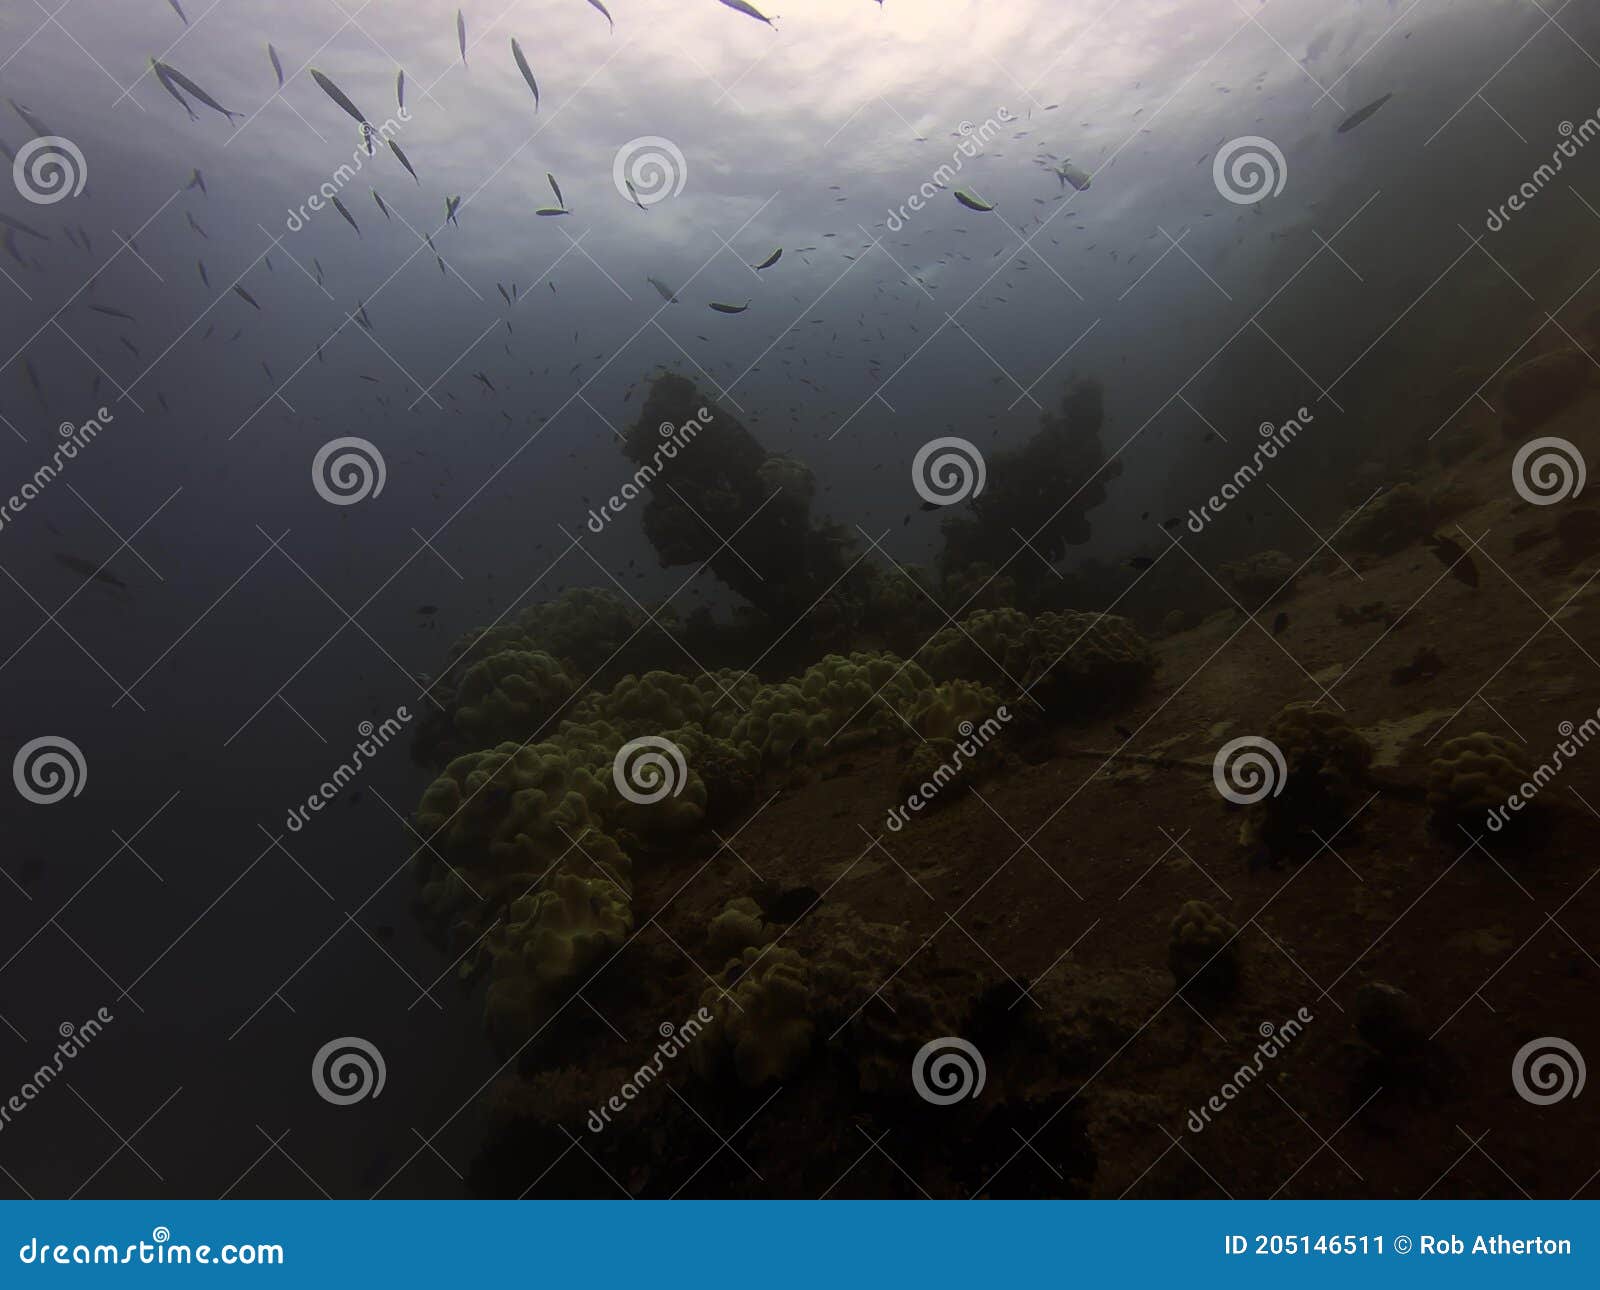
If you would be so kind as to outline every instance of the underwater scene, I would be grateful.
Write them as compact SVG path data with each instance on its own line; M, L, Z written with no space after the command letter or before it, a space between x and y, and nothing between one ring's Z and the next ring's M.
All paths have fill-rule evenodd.
M1600 483L1586 479L1600 452L1600 10L1576 0L3 0L0 19L0 735L0 1195L18 1198L1596 1199L1600 1098L1584 1088L1600 1037Z

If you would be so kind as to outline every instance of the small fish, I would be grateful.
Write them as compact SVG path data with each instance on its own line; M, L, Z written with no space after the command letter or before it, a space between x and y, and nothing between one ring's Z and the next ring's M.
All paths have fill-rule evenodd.
M34 237L40 240L50 240L48 236L25 223L0 212L0 224L17 232Z
M261 308L254 298L240 285L235 285L233 288L234 292L247 303L259 311Z
M388 144L394 154L414 180L420 185L420 181L405 154L394 140L390 139Z
M747 301L744 305L734 305L718 302L710 302L709 307L713 310L725 314L740 314L748 310L751 302Z
M1140 555L1132 558L1126 562L1128 567L1137 571L1143 571L1148 569L1154 565L1155 561L1152 557Z
M324 279L324 275L322 267L319 260L313 256L313 263L315 270L318 284L321 285Z
M360 234L359 227L353 217L344 206L337 196L333 196L330 200L335 208L357 233L359 238Z
M275 385L276 383L270 368L264 360L262 360L261 365L268 378L269 382Z
M368 156L375 156L374 131L370 125L364 122L359 126L359 136L362 144Z
M679 303L678 298L673 291L657 278L653 277L647 277L646 281L660 294L663 299L671 303Z
M380 195L374 187L371 191L376 203L387 219L392 218Z
M566 205L564 198L558 183L552 173L547 172L547 180L550 185L555 196L558 205L565 209Z
M279 88L283 87L285 83L285 77L278 53L270 42L266 45L270 62L276 74Z
M403 68L400 68L397 73L396 87L397 103L397 107L403 110L404 106L404 98L405 76Z
M418 607L417 614L424 616L432 616L438 612L438 607L431 604L425 604Z
M1353 130L1362 124L1372 116L1393 96L1393 92L1385 94L1373 102L1360 109L1343 121L1336 129L1336 133L1343 134Z
M637 206L642 210L648 213L648 209L641 201L635 187L630 180L625 177L624 182L626 188L629 195Z
M454 197L445 196L446 222L455 224L459 228L459 223L456 218L456 213L462 200L462 196L458 195Z
M203 195L208 195L204 179L201 172L197 167L191 170L191 177L185 189L187 191L199 188Z
M270 256L263 256L264 262L269 274L275 274L275 270L274 270L270 260Z
M45 397L40 379L30 359L25 357L23 361L24 371L29 383L35 394L39 398L41 405L48 409L48 402Z
M463 12L458 8L457 23L458 40L463 66L467 66L466 49L466 30Z
M1272 635L1276 636L1289 626L1290 618L1287 612L1279 612L1274 619L1272 626Z
M163 65L150 58L151 69L155 71L158 81L183 108L191 120L199 120L197 115L177 87L166 73ZM13 107L18 106L13 102Z
M106 316L137 323L136 318L130 314L110 306L95 304L88 306L93 310Z
M538 86L517 39L512 36L510 44L514 59L534 98L536 113L539 108L540 96Z
M775 264L781 259L783 252L781 248L775 250L764 260L761 263L751 266L755 271L760 271L770 267Z
M170 6L180 18L187 28L190 24L186 16L178 1L179 0L168 0Z
M503 285L497 283L496 286L502 296L509 306L512 302L511 297L506 291Z
M186 93L203 104L224 115L231 123L236 116L242 118L242 114L234 112L224 107L185 75L168 64L155 61L154 65L158 71L158 75L164 73Z
M54 557L62 565L87 580L99 581L120 589L127 589L127 584L115 575L85 559L66 553L57 552Z
M982 213L993 212L994 206L971 194L962 189L956 189L953 195L960 204L976 212Z
M563 216L572 213L564 207L540 207L534 213L539 216Z
M209 240L208 236L205 231L195 219L192 213L186 212L186 219L190 227L205 239Z
M721 0L722 4L740 13L747 15L772 27L776 30L775 23L750 4L745 0ZM591 0L592 4L596 0Z
M490 392L495 392L495 388L489 378L481 371L472 374L474 379L480 381Z
M348 114L360 124L366 124L366 117L331 79L316 68L309 68L311 76L330 98Z
M611 33L614 34L614 21L603 3L599 0L588 0L589 4L598 11L606 18Z

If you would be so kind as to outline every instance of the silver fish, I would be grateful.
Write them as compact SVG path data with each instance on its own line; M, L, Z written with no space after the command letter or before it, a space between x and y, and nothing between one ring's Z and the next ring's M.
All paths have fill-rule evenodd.
M420 181L404 152L393 139L387 141L391 150L407 171L420 186Z
M446 195L445 201L447 222L455 224L459 228L459 223L456 219L456 213L462 200L462 196L458 195L453 198Z
M269 42L267 46L267 50L271 64L276 74L279 88L283 87L285 83L285 77L279 56L273 45Z
M157 62L155 67L163 71L186 93L203 104L224 115L231 121L236 117L242 117L242 114L234 112L224 107L189 78L168 64Z
M366 124L366 119L364 115L332 80L316 68L310 68L310 75L328 96L348 114L360 124Z
M463 66L467 66L466 49L466 32L463 12L458 8L457 21L458 40Z
M198 120L198 116L164 70L164 66L152 58L150 62L152 69L155 73L159 82L168 92L184 109L191 120Z
M551 172L547 172L547 179L553 191L559 206L566 210L566 204L559 185Z
M379 208L384 214L387 220L392 218L380 195L374 187L372 194Z
M671 303L678 303L678 298L674 292L661 281L654 277L647 277L647 282L667 301Z
M179 0L169 0L170 5L183 22L186 27L190 25L186 16L178 1Z
M240 285L235 285L233 288L234 292L250 305L259 311L261 308L254 298Z
M197 265L200 276L204 285L209 289L210 287L208 275L202 260L197 260Z
M536 113L538 111L540 96L537 84L517 39L512 36L510 45L516 64L534 96Z
M611 32L614 34L614 21L603 3L599 0L588 0L591 6L601 13L606 19Z
M190 181L186 186L185 191L191 190L198 187L204 195L208 195L204 179L202 174L198 168L192 169Z
M13 99L8 99L8 103L28 127L38 136L43 137L49 136L54 133L37 117L28 109Z
M137 322L136 318L130 314L110 306L92 304L88 307L103 315L131 322Z
M8 228L41 240L50 240L48 236L23 222L0 212L0 223Z
M404 98L405 76L403 68L400 68L397 73L396 89L397 99L397 107L403 110L404 106Z
M1389 92L1373 102L1360 109L1342 122L1336 129L1336 133L1347 133L1362 124L1380 109L1393 96L1393 92Z
M744 305L733 305L717 302L710 302L709 307L714 311L725 314L739 314L745 312L751 306L748 300Z
M775 28L773 21L744 0L720 0L724 5L740 13L744 14Z
M982 213L992 212L995 208L990 204L962 189L956 189L953 194L958 202L965 207L974 211Z
M777 263L783 254L782 248L775 250L772 254L760 263L750 267L759 272Z
M359 227L349 212L344 206L337 196L331 198L331 202L335 208L357 233L359 238L360 234Z

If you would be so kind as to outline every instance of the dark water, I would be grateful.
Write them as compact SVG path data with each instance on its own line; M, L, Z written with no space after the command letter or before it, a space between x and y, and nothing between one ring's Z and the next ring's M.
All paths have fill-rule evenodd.
M0 527L0 690L7 757L45 735L76 747L80 792L47 806L5 789L0 1095L49 1060L62 1023L115 1017L0 1133L6 1186L30 1195L471 1195L465 1178L485 1147L484 1090L518 1066L518 1045L485 1035L483 990L454 984L459 947L414 916L412 813L443 758L411 755L419 726L451 717L450 642L576 587L600 588L641 633L638 657L693 679L724 666L780 681L836 650L917 649L949 620L916 592L906 612L816 613L849 570L921 565L947 609L1116 610L1153 638L1174 608L1198 616L1230 606L1211 570L1267 549L1306 559L1347 509L1404 479L1498 367L1574 341L1589 311L1600 154L1579 145L1520 212L1490 218L1600 105L1600 23L1581 5L1550 18L1524 3L1132 3L818 2L783 13L775 31L714 1L616 0L615 27L579 0L506 13L468 5L464 68L451 4L232 3L78 0L54 22L24 3L0 9L1 140L21 155L42 129L69 142L87 186L57 202L10 187L0 335L0 491L21 490L64 441L57 427L102 424ZM591 526L659 437L705 402L720 417L678 493L656 484L680 547L649 533L644 495ZM911 476L918 449L950 434L988 459L988 510L926 505ZM383 1094L346 1109L317 1097L312 1057L338 1036L361 1036L385 1057ZM1256 491L1197 532L1180 522L1302 408L1309 428ZM319 449L347 436L383 468L381 492L332 505L313 482ZM289 814L402 706L415 718L301 826ZM1260 137L1274 194L1221 193L1214 164L1235 140ZM754 515L776 486L764 454L790 454L811 474L810 501ZM407 157L362 150L355 123L309 75L321 69ZM565 659L579 694L609 688L626 663L595 652ZM155 56L239 116L229 121L190 94L192 121L148 66ZM1085 379L1099 398L1044 449L1031 438ZM540 86L539 111L507 48L515 35ZM326 182L360 228L329 208L297 214ZM943 528L952 515L980 517L965 547ZM688 1014L699 976L659 1016ZM696 384L654 387L661 368Z

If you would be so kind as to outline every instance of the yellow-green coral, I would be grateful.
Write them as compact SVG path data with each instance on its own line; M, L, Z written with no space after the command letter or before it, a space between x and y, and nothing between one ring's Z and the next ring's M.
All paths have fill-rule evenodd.
M1282 751L1291 781L1313 779L1322 791L1340 797L1347 797L1364 779L1373 759L1374 751L1369 741L1349 724L1339 712L1309 703L1292 703L1283 708L1268 727L1266 736Z
M1451 819L1481 813L1505 804L1529 777L1531 772L1527 757L1519 744L1499 736L1481 731L1444 742L1428 767L1428 803L1441 818Z
M979 681L1011 696L1023 690L1053 716L1061 720L1127 701L1154 672L1155 660L1149 645L1128 620L1108 614L1049 611L1032 617L1015 609L978 610L960 623L938 632L918 656L932 676L941 680Z
M627 897L618 887L602 878L584 878L568 873L556 876L547 887L514 900L504 921L490 931L485 941L492 967L486 1002L486 1016L491 1032L506 1038L521 1036L536 1027L569 989L575 988L625 942L634 922Z
M771 939L772 934L766 927L760 906L753 898L746 896L729 901L722 911L710 920L707 930L708 949L713 961L720 962L740 956L748 948L761 946Z
M1180 908L1171 925L1168 955L1169 966L1180 988L1193 988L1205 992L1224 993L1236 984L1238 967L1236 928L1206 901L1188 901Z
M559 738L520 748L512 743L454 759L425 792L416 814L415 827L431 849L461 865L482 893L478 878L493 887L499 879L542 875L558 858L574 853L575 846L617 880L627 882L628 859L605 830L603 815L616 798L609 771L610 756L590 728L581 728L581 738L568 726Z
M1392 555L1418 542L1431 533L1437 518L1427 497L1412 483L1400 483L1347 514L1340 523L1340 545L1348 550L1376 555Z
M459 683L454 721L458 737L470 748L488 748L507 740L520 742L540 736L574 694L574 681L556 660L546 653L522 650L504 650L491 654L467 668Z
M1246 610L1252 612L1282 599L1292 593L1297 577L1297 562L1279 550L1267 550L1255 553L1239 561L1223 564L1219 570L1222 577L1242 599Z
M814 1036L811 971L808 961L796 951L781 947L747 949L716 976L717 985L704 991L700 1002L715 1018L689 1054L698 1073L710 1077L730 1066L743 1084L754 1087L788 1076L809 1054Z

